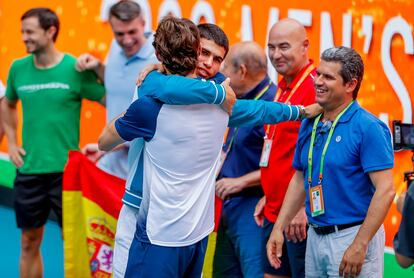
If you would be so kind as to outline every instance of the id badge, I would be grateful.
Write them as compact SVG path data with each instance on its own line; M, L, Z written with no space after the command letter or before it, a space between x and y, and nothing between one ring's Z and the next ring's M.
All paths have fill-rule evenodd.
M217 177L221 171L222 168L227 155L227 153L222 150L220 154L219 161L219 168L217 169L216 176Z
M319 183L319 185L312 187L310 187L309 192L310 196L311 212L312 217L316 217L325 213L323 197L322 187Z
M270 154L271 149L272 145L272 139L267 139L267 137L264 141L264 143L260 160L259 166L262 167L267 167L268 165Z

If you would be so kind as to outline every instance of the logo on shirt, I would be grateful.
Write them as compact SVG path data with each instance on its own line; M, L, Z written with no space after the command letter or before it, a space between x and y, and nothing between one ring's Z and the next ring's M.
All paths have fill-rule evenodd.
M32 93L41 90L56 89L69 90L70 88L71 87L67 84L62 83L58 82L49 82L51 83L35 84L19 86L17 90L21 92L25 92Z
M340 135L338 135L335 140L337 141L335 142L340 142L342 138Z

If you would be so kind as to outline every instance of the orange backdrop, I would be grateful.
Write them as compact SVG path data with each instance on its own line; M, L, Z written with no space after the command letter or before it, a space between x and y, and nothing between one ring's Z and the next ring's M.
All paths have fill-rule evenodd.
M152 20L148 25L155 29L159 16L169 11L190 18L195 18L205 21L213 21L224 29L232 43L252 39L265 46L267 30L270 24L279 18L299 16L306 23L311 45L311 57L317 62L321 49L330 45L350 45L362 54L366 67L365 79L358 100L366 108L389 124L394 118L412 122L412 111L411 91L414 97L414 84L412 74L414 58L412 25L414 21L412 10L412 0L346 0L333 2L329 0L312 1L296 0L285 1L271 0L214 0L206 1L144 0L140 2L149 9ZM87 51L104 59L112 37L110 28L106 22L103 11L117 0L20 0L20 1L0 1L0 78L5 83L10 65L14 59L25 55L25 50L21 41L20 28L20 16L29 8L42 6L49 7L57 12L61 20L61 30L57 43L58 49L77 55ZM87 102L82 109L81 146L88 142L95 142L105 122L104 109L95 104ZM412 169L410 152L401 152L396 154L394 176L397 194L405 188L402 175L403 171ZM387 245L391 247L391 240L398 226L400 218L393 204L386 221ZM0 146L1 151L7 152L5 141Z

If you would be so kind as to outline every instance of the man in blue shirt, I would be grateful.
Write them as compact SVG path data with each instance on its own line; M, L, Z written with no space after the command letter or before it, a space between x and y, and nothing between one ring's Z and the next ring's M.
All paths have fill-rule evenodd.
M222 209L217 234L217 239L213 267L213 277L260 277L264 275L262 258L261 245L251 243L261 241L261 228L255 223L253 215L256 204L263 195L260 183L260 176L259 163L265 134L262 126L253 126L251 127L229 128L223 148L223 157L222 166L216 182L216 193L223 201ZM247 99L273 101L276 91L276 87L267 75L267 62L266 55L261 47L255 42L245 42L233 45L224 61L222 71L231 80L230 84L238 99Z
M144 32L145 22L143 12L140 6L135 1L120 1L111 7L109 14L109 22L115 38L112 42L110 50L108 54L106 65L102 64L97 58L89 54L82 54L78 59L76 68L80 71L90 69L94 70L105 83L106 92L106 117L108 123L124 111L130 104L133 97L135 78L137 73L139 72L146 66L157 62L152 44L153 40L153 34ZM126 144L116 150L105 154L98 162L98 167L107 172L123 179L126 179L128 171L127 155L129 147ZM88 156L98 158L102 153L98 152L97 144L88 144L84 150Z
M363 77L364 67L362 59L354 49L344 47L326 49L322 54L314 84L316 92L316 100L324 109L324 113L313 120L305 120L302 124L297 143L293 165L296 171L291 181L279 215L267 245L268 259L275 268L280 267L280 259L283 242L283 230L294 216L304 201L309 224L305 269L306 277L337 277L342 276L383 277L383 255L385 238L382 224L395 194L392 179L393 153L389 128L374 116L359 106L356 99Z

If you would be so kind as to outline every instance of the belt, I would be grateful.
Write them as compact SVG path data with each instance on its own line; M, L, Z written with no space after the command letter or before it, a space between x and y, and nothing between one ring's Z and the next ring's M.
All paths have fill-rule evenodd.
M359 221L353 223L337 225L325 226L319 226L315 224L309 223L309 224L314 230L318 235L327 235L335 232L338 231L353 227L359 225L360 225L364 222L363 221Z
M255 187L251 187L244 189L241 191L237 193L229 194L228 199L229 199L237 197L261 197L264 195L263 190L261 186L253 186Z

